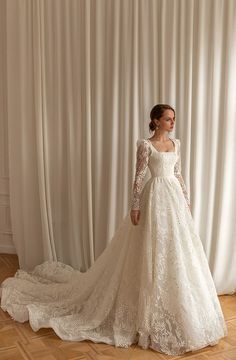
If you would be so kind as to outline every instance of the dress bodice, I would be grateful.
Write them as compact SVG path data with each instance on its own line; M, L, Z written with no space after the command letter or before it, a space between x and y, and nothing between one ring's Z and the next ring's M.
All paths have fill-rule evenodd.
M187 202L190 205L189 197L187 191L181 172L180 139L170 139L174 142L175 146L174 151L170 152L161 152L157 150L149 139L138 139L136 145L137 143L136 164L136 170L135 177L133 185L133 194L131 208L134 210L140 210L140 202L141 194L143 186L143 181L148 168L150 169L151 177L153 178L160 177L165 178L174 177L174 176L178 179L181 186Z
M150 171L152 177L164 177L175 176L174 171L174 167L176 163L179 156L177 152L177 147L178 145L174 138L173 141L175 145L175 147L174 151L168 152L161 152L159 151L152 145L150 140L146 140L149 144L150 150L150 154L148 164Z

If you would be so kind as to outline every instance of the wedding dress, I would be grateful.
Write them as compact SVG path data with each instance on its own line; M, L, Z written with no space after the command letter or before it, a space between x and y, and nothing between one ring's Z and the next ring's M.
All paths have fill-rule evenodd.
M33 330L51 327L61 339L75 341L90 340L97 343L101 342L121 347L128 347L135 342L144 349L151 348L159 352L171 355L178 355L218 343L219 339L227 335L227 329L212 277L201 241L195 227L189 207L189 199L181 173L180 139L173 139L174 150L170 152L159 152L149 139L138 139L137 144L137 159L131 208L140 210L140 220L138 225L133 225L129 213L124 217L107 247L87 272L83 273L61 262L47 261L37 266L30 272L19 269L13 277L5 279L1 285L1 308L10 314L12 318L19 322L24 322L28 320ZM148 167L151 175L144 185L144 180Z

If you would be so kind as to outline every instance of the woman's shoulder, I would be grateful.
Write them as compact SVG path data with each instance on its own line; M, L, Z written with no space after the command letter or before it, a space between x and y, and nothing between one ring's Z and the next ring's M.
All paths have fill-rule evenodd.
M138 148L141 144L141 146L145 146L145 147L149 146L149 142L148 139L142 138L138 139L137 138L136 144Z
M148 139L143 138L137 139L136 143L137 149L137 151L140 153L144 153L150 155L152 152L152 150Z
M180 139L176 138L171 138L171 140L172 140L179 146L180 146L180 142L181 144Z

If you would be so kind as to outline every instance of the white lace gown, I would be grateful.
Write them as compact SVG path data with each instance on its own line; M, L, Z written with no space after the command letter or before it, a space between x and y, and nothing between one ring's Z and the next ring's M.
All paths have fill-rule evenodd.
M101 342L121 347L127 347L135 343L145 349L150 348L169 355L178 355L218 343L221 338L227 336L227 329L212 277L200 238L195 228L189 207L189 199L181 173L180 139L172 139L176 149L171 152L159 152L148 139L138 139L137 144L137 157L136 170L133 188L132 209L140 209L140 221L138 225L132 225L129 213L122 221L107 247L87 272L82 273L63 263L54 261L47 261L35 267L30 273L20 269L16 272L15 276L5 279L1 285L1 308L10 314L12 318L19 322L29 321L33 331L50 326L61 339L73 341L91 340L97 343ZM143 179L149 167L151 175L150 179L143 186Z

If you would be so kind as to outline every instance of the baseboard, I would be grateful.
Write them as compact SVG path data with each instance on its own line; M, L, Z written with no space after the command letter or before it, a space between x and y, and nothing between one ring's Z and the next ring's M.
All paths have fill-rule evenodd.
M16 250L14 246L10 245L8 245L0 244L0 253L5 254L16 254Z

